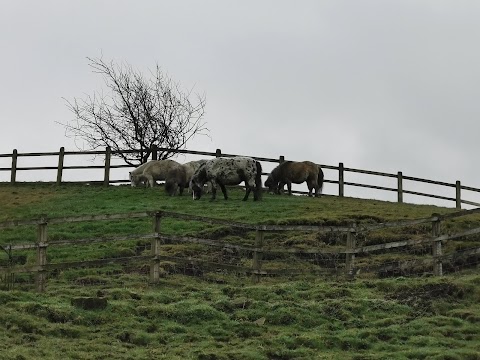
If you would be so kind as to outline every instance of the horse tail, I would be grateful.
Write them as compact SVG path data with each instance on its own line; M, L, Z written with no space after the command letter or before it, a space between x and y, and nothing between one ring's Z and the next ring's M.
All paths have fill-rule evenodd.
M257 197L258 200L260 200L262 196L262 178L261 180L262 172L262 167L260 162L259 161L255 161L256 165L255 185L255 190Z
M318 167L318 171L319 169L318 176L318 186L320 191L320 195L322 193L324 180L324 174L322 169L319 165Z

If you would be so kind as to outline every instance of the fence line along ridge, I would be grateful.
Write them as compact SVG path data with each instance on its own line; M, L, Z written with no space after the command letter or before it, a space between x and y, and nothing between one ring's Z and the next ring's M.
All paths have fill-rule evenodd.
M455 202L455 209L461 209L462 204L480 207L480 203L462 197L462 191L480 193L480 189L462 185L458 179L454 184L404 175L400 170L396 174L345 167L343 163L339 163L338 166L319 164L322 168L337 171L338 175L336 179L325 179L325 183L338 184L338 196L343 198L347 186L364 188L397 193L397 202L402 203L404 194ZM109 185L128 182L123 179L111 179L111 169L128 168L133 168L127 164L115 165L111 163L112 158L121 153L133 153L140 152L140 150L130 150L112 151L109 147L104 150L84 151L65 151L63 146L58 152L32 152L20 153L15 149L9 154L0 154L0 158L11 158L11 167L0 167L0 171L10 172L10 183L17 183L17 172L22 171L49 170L57 170L56 179L51 181L60 184L64 183L63 177L64 171L77 169L103 169L103 180L73 181L75 183L85 183ZM397 187L389 187L353 182L344 177L349 173L355 173L373 176L397 179ZM187 150L178 150L152 147L152 160L157 159L160 151L174 152L178 154L200 155L210 157L232 157L240 155L224 153L219 148L214 152ZM455 191L455 195L449 196L419 192L415 188L409 189L404 188L404 179L415 184L420 183L441 186ZM76 165L64 166L64 156L91 156L94 155L101 155L105 157L103 165ZM27 157L40 157L43 156L58 156L58 166L19 166L18 160ZM281 163L287 159L282 155L275 159L256 156L250 156L259 161L274 163ZM302 191L293 191L297 193L306 194Z

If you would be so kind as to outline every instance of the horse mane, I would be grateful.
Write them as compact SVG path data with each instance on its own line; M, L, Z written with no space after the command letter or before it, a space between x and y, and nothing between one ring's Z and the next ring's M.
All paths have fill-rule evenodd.
M192 180L194 176L196 179L197 180L203 184L206 182L207 178L206 168L206 164L204 163L200 165L200 166L197 170L192 178Z
M283 178L285 170L292 162L293 161L285 161L281 163L271 171L272 179L277 182L281 179L279 178Z

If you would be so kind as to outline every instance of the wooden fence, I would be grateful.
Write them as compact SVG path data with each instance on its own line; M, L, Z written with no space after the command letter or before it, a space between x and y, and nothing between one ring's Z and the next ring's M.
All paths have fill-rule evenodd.
M36 291L44 292L48 275L50 271L82 267L95 267L117 263L123 264L141 261L150 264L150 283L159 283L162 261L186 264L197 264L211 268L221 269L252 275L256 282L261 276L270 275L294 274L296 269L266 269L262 267L265 255L271 258L280 254L299 256L313 255L336 256L342 259L334 269L318 269L316 272L343 274L352 278L364 269L372 270L371 266L358 266L355 256L422 244L431 248L431 254L429 259L430 273L440 277L443 273L443 264L447 261L464 257L479 257L480 249L478 245L470 249L443 255L442 244L447 241L480 234L480 227L454 234L441 234L441 223L446 220L480 213L480 208L442 215L433 215L428 218L398 221L359 226L353 223L349 226L339 227L334 226L276 225L251 225L197 216L161 211L120 214L82 216L58 218L43 218L31 220L20 220L1 222L0 229L14 228L20 226L36 225L37 229L37 239L35 243L25 244L5 244L0 247L12 260L12 251L34 249L37 253L35 265L26 266L9 264L0 268L0 274L7 286L12 286L16 274L25 273L35 273ZM105 238L48 241L48 225L92 221L102 221L140 218L152 218L153 232L149 234L135 235L105 239ZM51 263L47 262L47 249L53 246L70 245L86 245L94 243L133 240L150 240L150 255L144 255L71 262ZM163 235L161 221L166 217L244 229L255 232L254 247L249 247L215 240L181 236ZM199 244L210 247L225 248L244 251L251 254L251 266L241 266L203 260L190 257L183 258L162 254L162 246L165 242ZM280 248L275 243L273 249L265 246L265 233L285 231L345 234L346 240L344 249L312 248L308 249ZM416 226L422 224L431 224L431 235L420 238L363 246L357 246L357 237L361 234L381 229ZM389 271L393 265L374 268L376 272ZM306 273L304 268L297 273Z
M341 162L337 166L321 164L322 168L336 171L339 175L332 179L326 179L325 183L338 184L338 196L344 197L346 186L365 188L397 193L397 201L402 204L405 194L454 202L456 210L461 208L463 204L480 207L478 203L461 196L463 191L468 191L480 194L480 189L462 185L460 181L449 183L407 176L400 171L395 174L346 167ZM121 153L135 153L137 150L112 151L108 148L102 151L67 151L62 147L58 152L36 153L19 153L16 149L10 154L0 154L0 158L11 158L11 167L0 167L0 171L10 172L10 183L17 183L17 173L21 171L56 170L56 184L64 182L63 177L64 171L77 169L100 169L104 171L103 181L88 181L88 183L102 183L106 185L127 182L124 180L111 178L111 170L119 168L131 168L128 164L112 165L111 159ZM387 187L346 181L348 173L362 174L376 177L396 179L397 187ZM80 165L64 166L64 160L66 156L104 156L104 165ZM58 156L58 166L19 166L18 159L29 157L43 157L46 156ZM450 189L453 196L446 196L416 191L404 188L404 181L412 182L412 189L416 188L418 184L428 184ZM184 154L217 157L222 156L229 157L238 156L234 154L225 154L218 148L215 153L211 152L184 150L177 150L177 154ZM252 156L256 159L263 162L278 163L285 160L284 155L276 159ZM160 148L152 150L152 159L156 159L158 151L166 151L170 149ZM304 194L305 192L296 191L296 193Z

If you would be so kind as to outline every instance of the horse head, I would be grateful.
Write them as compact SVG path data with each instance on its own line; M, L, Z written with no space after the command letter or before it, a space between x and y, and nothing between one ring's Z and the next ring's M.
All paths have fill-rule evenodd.
M203 185L197 183L192 181L191 183L191 187L192 191L193 200L199 200L201 197L203 193Z
M139 183L139 177L134 174L131 172L129 172L129 178L131 182L131 186L134 187L138 185Z
M264 184L268 189L270 193L277 193L278 191L278 182L274 180L271 174L269 174Z
M201 165L195 172L190 181L189 187L191 188L192 192L193 200L197 200L200 199L203 193L203 188L206 181L206 173L205 166Z

